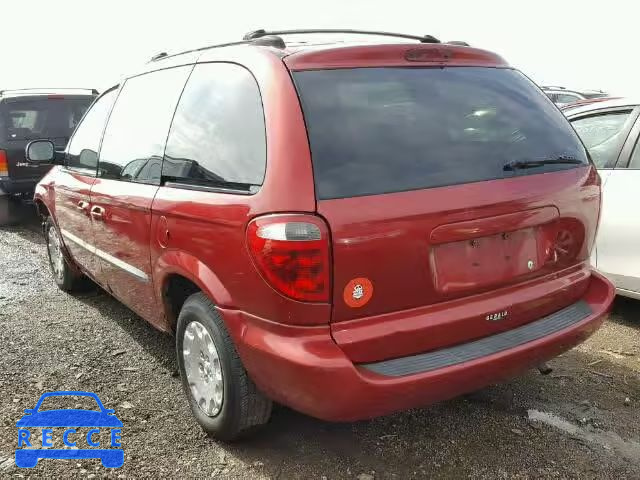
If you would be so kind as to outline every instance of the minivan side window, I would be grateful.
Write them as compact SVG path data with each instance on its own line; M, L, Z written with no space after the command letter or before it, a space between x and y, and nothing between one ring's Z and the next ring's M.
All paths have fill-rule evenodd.
M193 66L183 66L148 73L128 79L122 88L108 122L100 152L98 173L100 177L124 181L159 184L165 143L174 112L184 84Z
M255 80L248 70L235 64L221 63L206 63L196 65L187 83L177 108L168 138L162 170L162 175L166 180L187 186L225 188L251 192L263 182L266 165L266 144L264 114L260 93Z
M96 173L99 146L107 119L117 95L117 87L105 93L95 101L81 121L71 139L67 150L66 167L73 169L81 170L92 175Z

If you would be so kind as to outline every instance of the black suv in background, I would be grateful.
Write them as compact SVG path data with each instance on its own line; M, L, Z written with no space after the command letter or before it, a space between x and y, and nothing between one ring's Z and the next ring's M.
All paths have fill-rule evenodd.
M57 149L63 150L77 124L98 93L95 89L23 89L19 90L0 90L0 225L16 220L16 201L22 198L31 198L37 183L51 166L29 164L25 158L25 147L31 140L45 138L51 140Z

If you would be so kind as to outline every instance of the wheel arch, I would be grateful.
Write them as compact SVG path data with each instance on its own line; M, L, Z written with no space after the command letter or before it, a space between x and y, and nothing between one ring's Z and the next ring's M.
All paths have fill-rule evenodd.
M163 253L156 261L154 267L156 297L162 300L168 330L174 332L180 310L186 299L192 294L201 291L217 306L229 307L233 305L230 294L212 269L194 256L184 251L171 250Z
M33 200L38 212L42 216L54 216L55 202L55 196L53 188L51 185L46 185L41 182L36 185L33 197Z
M34 201L35 206L38 214L41 218L45 218L51 216L51 213L45 203L41 198L35 198Z

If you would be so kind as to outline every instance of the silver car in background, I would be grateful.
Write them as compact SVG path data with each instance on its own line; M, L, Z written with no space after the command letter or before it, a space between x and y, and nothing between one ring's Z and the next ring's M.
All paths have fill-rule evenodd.
M569 106L562 109L583 141L599 171L602 180L603 194L600 224L595 248L592 255L592 264L614 282L620 295L640 299L640 147L638 140L640 133L640 99L616 98L604 100L600 99Z
M609 94L600 90L572 90L559 86L542 86L541 88L546 95L557 105L561 107L572 103L591 99L608 97Z

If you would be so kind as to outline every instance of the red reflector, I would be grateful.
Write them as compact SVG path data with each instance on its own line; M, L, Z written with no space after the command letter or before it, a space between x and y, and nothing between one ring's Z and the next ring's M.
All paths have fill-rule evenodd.
M310 215L295 215L275 215L260 217L250 223L247 230L247 239L248 247L258 271L271 286L283 295L300 301L313 302L328 302L330 291L329 235L327 227L321 219Z
M8 164L6 152L4 150L0 150L0 176L8 176Z

